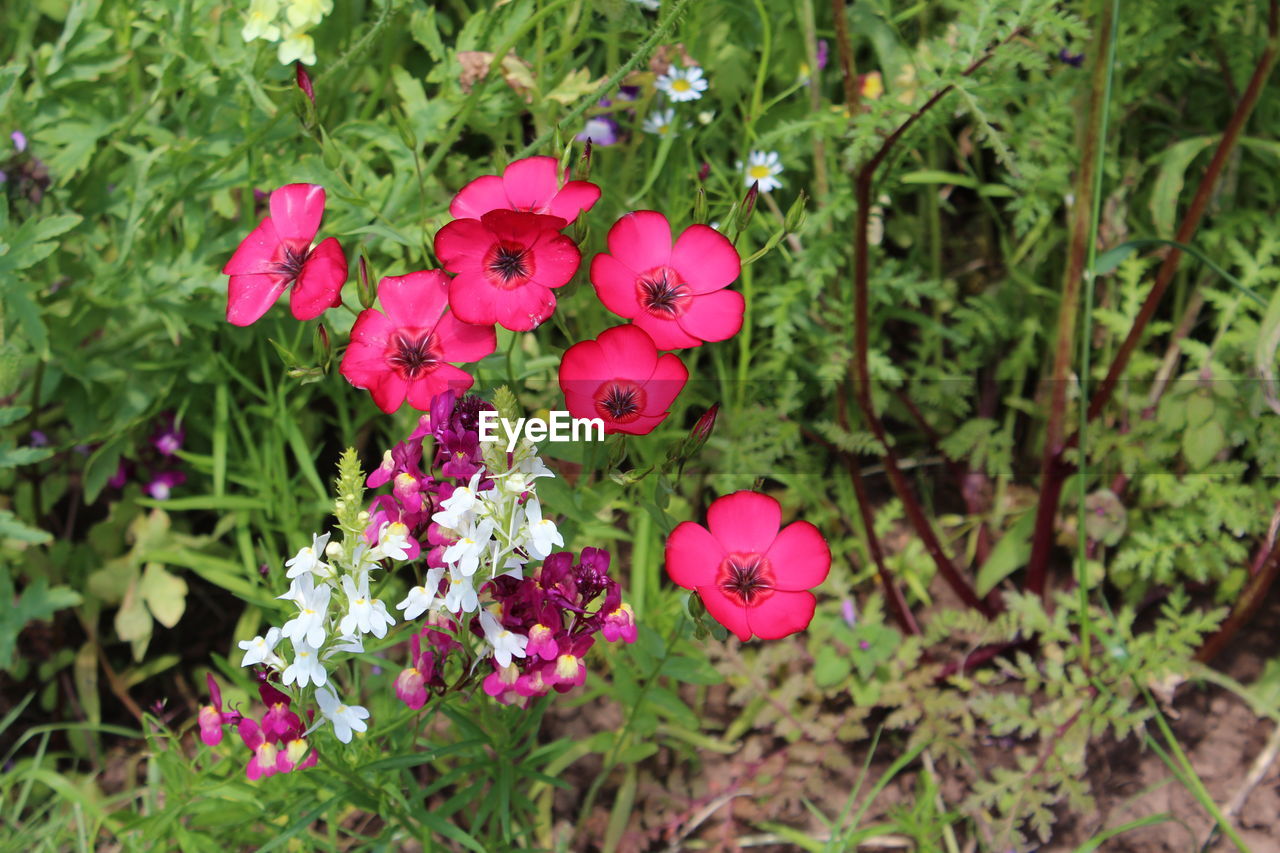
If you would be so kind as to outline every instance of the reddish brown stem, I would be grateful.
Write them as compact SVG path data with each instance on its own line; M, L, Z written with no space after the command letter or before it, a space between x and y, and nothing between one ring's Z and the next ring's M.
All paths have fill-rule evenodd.
M860 97L852 46L848 30L845 0L831 0L835 29L837 52L841 66L846 105L850 118L857 113Z
M1216 633L1209 638L1196 655L1197 660L1206 664L1213 660L1252 617L1264 602L1280 569L1280 539L1272 543L1264 558L1260 569L1247 583L1231 613Z

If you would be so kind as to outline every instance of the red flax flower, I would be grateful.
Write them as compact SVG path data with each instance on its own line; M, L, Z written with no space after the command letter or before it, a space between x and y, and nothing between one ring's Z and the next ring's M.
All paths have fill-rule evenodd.
M765 494L740 490L713 502L706 515L709 529L692 522L682 522L672 532L665 547L666 568L674 583L698 592L710 615L745 642L753 635L765 639L776 639L806 629L813 617L816 601L808 590L820 584L828 575L831 559L829 546L813 524L798 520L780 531L781 511L778 502Z
M486 175L471 181L458 192L450 206L450 214L457 219L479 219L490 211L504 209L557 216L570 223L581 213L590 209L602 194L599 187L587 181L561 181L557 159L546 156L538 156L515 161L508 165L502 176Z
M478 219L457 219L444 226L435 237L435 252L447 270L456 274L449 286L449 304L460 319L469 323L487 325L498 324L512 331L528 331L537 327L555 311L556 299L551 290L567 283L577 271L581 258L577 245L559 231L566 223L561 217L494 209Z
M688 371L678 357L672 354L659 355L653 341L639 328L629 325L611 328L601 333L597 339L576 343L565 352L559 370L559 383L565 395L567 408L573 417L603 419L605 433L648 434L668 416L670 405L683 388L688 378Z
M673 242L669 222L663 214L653 211L636 211L622 216L608 233L609 252L595 256L589 274L599 298L610 311L632 321L650 335L660 350L700 346L703 341L723 341L741 329L745 304L741 294L724 289L738 277L741 267L739 255L727 238L706 225L691 225Z
M386 314L370 308L360 313L352 329L350 341L339 370L354 386L370 390L376 404L387 414L396 411L407 398L414 408L427 411L434 396L447 390L464 391L473 384L472 376L448 362L476 362L494 351L497 343L492 326L477 326L460 321L447 306L449 277L436 269L380 279L377 297Z
M294 318L304 321L315 318L329 308L341 304L340 291L349 274L346 258L336 238L329 237L315 247L311 247L324 213L325 192L322 186L308 184L290 184L271 192L270 214L245 238L221 272L230 276L226 319L235 326L247 326L260 319L291 284L290 305Z

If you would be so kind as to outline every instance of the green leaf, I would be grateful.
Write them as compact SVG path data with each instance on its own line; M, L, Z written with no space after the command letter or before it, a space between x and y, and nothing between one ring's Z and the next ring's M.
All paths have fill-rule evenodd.
M1182 448L1183 454L1192 469L1200 470L1207 466L1226 444L1226 436L1222 426L1217 421L1210 421L1197 427L1190 428L1183 433Z
M1276 354L1280 344L1280 287L1277 287L1271 298L1260 324L1259 332L1254 349L1254 358L1255 366L1263 381L1264 398L1275 413L1280 414L1280 398L1277 394L1276 383Z
M21 596L15 600L13 581L7 570L0 568L0 602L4 602L6 606L0 608L0 669L8 669L12 664L17 637L26 624L34 620L47 619L59 610L80 604L82 600L80 595L67 586L49 587L47 577L37 577L23 591Z
M826 688L832 687L842 682L852 674L852 665L848 654L840 651L833 645L827 643L820 647L815 657L813 672L814 681L819 687Z
M0 467L14 467L31 464L49 458L53 453L52 448L42 447L17 447L12 444L0 445Z
M35 544L43 544L51 540L52 536L49 532L29 526L20 520L11 512L0 508L0 540L9 539Z
M163 566L157 563L147 563L143 573L139 589L141 595L155 619L167 628L173 628L181 618L185 610L185 600L188 590L186 582L181 578L167 572Z
M1023 514L998 541L979 570L975 584L975 592L981 597L986 595L997 585L1015 571L1023 566L1029 558L1031 549L1031 537L1035 521L1035 513L1030 511Z
M115 628L120 639L128 641L132 644L134 660L141 660L153 631L153 621L141 596L139 583L136 578L128 587L115 618Z
M1216 141L1216 136L1201 136L1182 140L1169 147L1160 157L1160 165L1150 198L1150 211L1157 233L1171 235L1174 231L1179 197L1184 185L1187 171L1194 159L1203 151Z

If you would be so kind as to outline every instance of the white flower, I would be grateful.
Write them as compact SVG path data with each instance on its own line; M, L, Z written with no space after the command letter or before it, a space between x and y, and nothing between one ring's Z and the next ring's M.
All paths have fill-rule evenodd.
M367 725L364 721L369 717L369 712L364 707L356 705L343 705L331 688L325 687L316 691L316 697L319 703L322 715L332 723L336 737L343 743L350 743L353 731L363 732L367 730Z
M423 585L414 587L403 601L396 605L396 609L404 611L403 617L406 621L414 619L430 608L434 604L441 579L444 573L444 568L433 568L428 570L426 579Z
M251 640L240 641L238 645L245 653L241 666L251 666L262 663L275 667L284 667L284 660L277 654L273 650L281 638L281 628L271 627L268 631L266 637L256 636Z
M451 570L450 575L451 584L444 600L445 609L454 613L475 611L478 607L478 597L469 575L462 575Z
M283 685L290 685L296 680L300 687L306 687L309 683L313 683L317 686L323 686L327 680L327 673L320 660L319 649L303 641L293 640L295 655L294 661L284 671L282 679Z
M486 519L476 524L470 523L465 530L460 531L461 537L446 549L442 555L442 560L468 577L474 574L478 568L480 559L489 541L494 527L493 522Z
M775 177L783 172L778 153L774 151L769 152L753 151L749 154L748 160L744 169L742 162L738 161L737 168L744 170L745 185L749 187L754 183L759 183L759 192L767 192L782 187L782 182Z
M526 636L515 634L505 629L496 617L485 610L480 610L479 619L484 632L486 641L493 647L493 655L495 660L501 666L506 667L510 665L512 657L526 658L526 647L528 640Z
M242 37L245 42L250 42L258 38L273 42L279 39L280 29L276 22L279 6L278 0L252 0L247 16L247 20L241 32Z
M277 598L294 601L299 607L300 611L297 617L285 623L281 632L283 636L294 641L304 640L310 645L318 649L323 643L325 636L325 619L331 595L331 588L323 583L319 588L315 587L312 575L308 573L295 578L292 582L289 592Z
M473 511L477 503L478 498L477 491L479 481L483 473L483 469L474 474L467 486L460 486L455 489L449 498L441 503L441 511L434 513L431 519L442 527L451 530L461 530L465 523L467 515Z
M331 568L321 560L320 554L325 553L325 548L330 538L330 532L322 535L313 535L313 545L300 549L294 557L287 561L285 565L288 569L287 578L292 579L304 573L311 572L324 576L330 574Z
M708 81L704 79L701 67L695 65L682 69L672 64L666 74L659 76L655 82L656 88L663 92L672 102L683 102L697 100L708 87Z
M379 638L385 637L388 627L395 624L394 618L389 615L382 601L371 597L369 593L367 575L362 575L358 586L349 575L342 578L342 586L348 598L348 613L341 621L339 629L343 634L372 633Z
M660 136L675 136L675 114L674 109L669 108L665 110L656 110L647 117L642 125L642 129L646 132Z
M514 467L525 475L527 481L531 484L533 480L542 477L550 477L554 478L555 474L548 468L540 457L534 453L520 460Z
M377 549L385 556L402 561L409 559L407 551L409 544L408 527L400 521L383 524L379 532Z
M286 16L290 24L295 28L306 28L320 23L324 16L332 12L333 6L332 0L291 0L286 10Z
M545 559L551 552L554 545L564 546L564 541L555 524L550 520L542 517L540 504L536 497L531 497L525 505L525 511L527 523L527 547L530 554L534 559Z
M292 30L287 33L281 41L278 47L278 59L281 64L288 65L296 61L306 65L314 65L316 61L315 47L312 37L302 30Z
M630 0L634 3L649 11L658 11L660 8L660 0Z
M337 638L325 651L321 656L325 660L340 652L349 652L357 654L363 653L364 649L362 636L358 635L344 635Z

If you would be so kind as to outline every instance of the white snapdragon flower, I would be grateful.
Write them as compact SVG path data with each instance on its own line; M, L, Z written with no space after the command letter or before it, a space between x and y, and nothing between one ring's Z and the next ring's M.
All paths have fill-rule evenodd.
M242 38L247 43L259 38L272 42L278 40L280 35L280 29L276 22L279 9L279 0L252 0L247 16L247 20L241 32Z
M549 556L554 546L564 546L564 540L553 521L542 517L540 503L536 497L530 497L524 508L527 525L526 547L533 558L540 560Z
M461 574L452 570L449 572L451 585L445 596L444 603L445 609L453 613L462 612L472 612L479 608L478 596L472 582L471 576Z
M745 184L748 188L754 183L758 183L760 192L768 192L782 187L782 182L776 177L784 171L780 161L778 152L751 151L744 169L743 162L738 161L737 168L743 171Z
M461 530L469 514L473 512L479 499L478 492L478 483L483 473L483 469L473 475L467 486L460 486L455 489L449 498L441 503L441 511L434 513L431 519L444 528L451 530Z
M281 632L282 636L294 641L305 640L310 646L318 648L323 644L326 632L325 625L326 615L331 595L331 588L323 583L316 588L311 573L301 575L293 580L289 591L277 598L295 602L300 609L299 615L285 623Z
M345 744L351 741L353 731L362 732L367 730L366 720L370 714L364 707L356 705L344 705L331 688L324 687L316 691L316 697L319 703L322 715L332 723L336 738Z
M324 563L321 557L329 541L331 534L327 532L322 535L313 535L313 542L311 546L304 547L298 551L296 555L284 564L288 569L287 578L293 579L304 573L310 572L324 577L331 573L331 567Z
M696 65L685 68L680 68L672 64L667 72L656 79L655 84L656 88L663 92L672 102L685 102L699 99L709 86L708 81L704 78L702 68Z
M283 668L285 664L283 659L273 651L282 636L280 628L271 627L265 637L257 636L250 640L241 641L237 644L245 652L241 666L252 666L264 663L272 667Z
M358 634L345 634L335 639L323 653L321 657L326 660L335 654L341 652L348 652L357 654L361 654L364 650L363 643L363 637Z
M316 61L315 47L313 38L304 30L293 28L286 28L277 49L278 61L285 66L297 61L305 65L314 65Z
M486 519L477 523L471 522L465 529L460 531L461 537L444 551L442 559L463 574L469 577L477 571L480 558L484 553L492 534L494 526L492 521Z
M299 28L306 28L320 23L326 15L333 11L333 0L290 0L286 10L286 17L292 27Z
M284 671L282 677L283 684L287 686L296 681L300 687L306 687L309 683L313 683L317 686L323 686L327 681L327 673L321 661L318 648L300 640L294 640L293 645L295 653L294 661Z
M527 481L531 484L536 479L542 477L555 477L554 472L550 470L536 453L536 446L529 455L519 460L514 467L525 475Z
M513 633L505 629L497 618L487 611L482 609L479 614L479 619L487 642L492 646L494 659L501 666L505 667L511 664L512 657L522 658L526 657L526 648L528 640L526 636Z
M414 619L433 606L436 600L440 581L444 573L444 568L433 568L428 570L424 584L411 589L405 599L396 605L396 609L404 611L403 617L406 621Z
M339 629L343 634L372 633L379 638L385 637L388 627L395 624L394 618L389 615L382 601L371 597L369 593L367 575L362 575L358 584L349 576L342 577L342 585L348 599L348 613L340 622Z
M407 551L409 544L409 531L407 526L400 521L383 524L379 532L377 550L383 555L401 561L409 560Z

